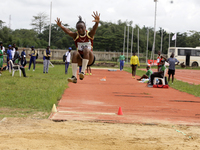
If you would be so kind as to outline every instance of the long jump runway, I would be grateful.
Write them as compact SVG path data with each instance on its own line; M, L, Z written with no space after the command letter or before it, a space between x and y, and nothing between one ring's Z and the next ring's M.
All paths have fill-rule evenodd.
M61 99L58 104L57 109L58 112L51 114L50 119L56 121L74 120L85 121L110 122L113 123L138 123L151 124L168 123L179 124L196 125L200 125L200 98L171 88L166 89L164 88L151 88L147 87L145 83L139 83L136 79L132 79L130 73L123 71L109 71L106 69L92 69L93 76L85 76L84 80L78 80L77 84L69 83L69 88L66 89ZM123 115L118 115L119 106L121 108ZM105 77L106 77L106 81L100 81Z

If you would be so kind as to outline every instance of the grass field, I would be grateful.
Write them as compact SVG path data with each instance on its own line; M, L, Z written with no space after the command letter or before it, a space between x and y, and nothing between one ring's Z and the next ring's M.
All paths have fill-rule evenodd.
M0 108L0 117L8 116L24 116L33 114L37 112L50 112L53 105L57 103L60 99L64 91L68 86L67 78L71 75L71 69L69 69L69 74L65 75L64 69L64 65L57 65L53 68L49 68L49 74L43 74L43 64L37 64L35 71L30 70L29 72L26 67L26 73L29 78L19 77L19 72L15 72L14 78L8 71L4 71L0 79L1 89Z

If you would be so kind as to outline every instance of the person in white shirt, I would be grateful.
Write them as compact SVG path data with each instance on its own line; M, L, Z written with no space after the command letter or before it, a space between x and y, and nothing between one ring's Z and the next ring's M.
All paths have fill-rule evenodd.
M70 53L72 49L73 48L69 47L68 50L65 55L66 58L65 63L65 74L69 73L68 72L68 69L71 58L71 53Z
M11 50L12 57L13 63L14 61L14 57L15 53L16 49L15 51L16 44L14 43L12 47L12 52Z

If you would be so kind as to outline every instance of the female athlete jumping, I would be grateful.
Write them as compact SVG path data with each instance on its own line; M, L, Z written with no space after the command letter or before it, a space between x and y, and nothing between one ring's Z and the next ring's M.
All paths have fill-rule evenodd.
M95 22L95 24L91 30L92 31L88 31L87 32L85 23L83 22L81 17L79 15L79 20L76 24L76 26L77 32L73 32L63 26L62 25L59 17L57 20L55 20L58 26L67 34L72 37L75 42L75 44L77 49L78 50L74 52L72 56L72 77L67 79L70 82L77 83L77 69L78 65L83 67L82 68L81 73L79 73L79 77L82 81L83 80L85 71L87 66L91 66L94 63L95 59L95 58L92 51L93 51L93 42L94 36L98 27L98 26L100 19L100 14L93 12L93 15L92 15L94 18L93 22Z

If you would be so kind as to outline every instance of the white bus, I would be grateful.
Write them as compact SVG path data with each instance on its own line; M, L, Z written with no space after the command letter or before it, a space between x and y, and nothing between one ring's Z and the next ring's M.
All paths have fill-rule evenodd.
M179 60L180 63L183 63L183 61L186 66L191 66L196 67L200 66L200 47L193 48L187 47L169 47L168 50L168 59L172 53L174 53L174 57L178 60Z

